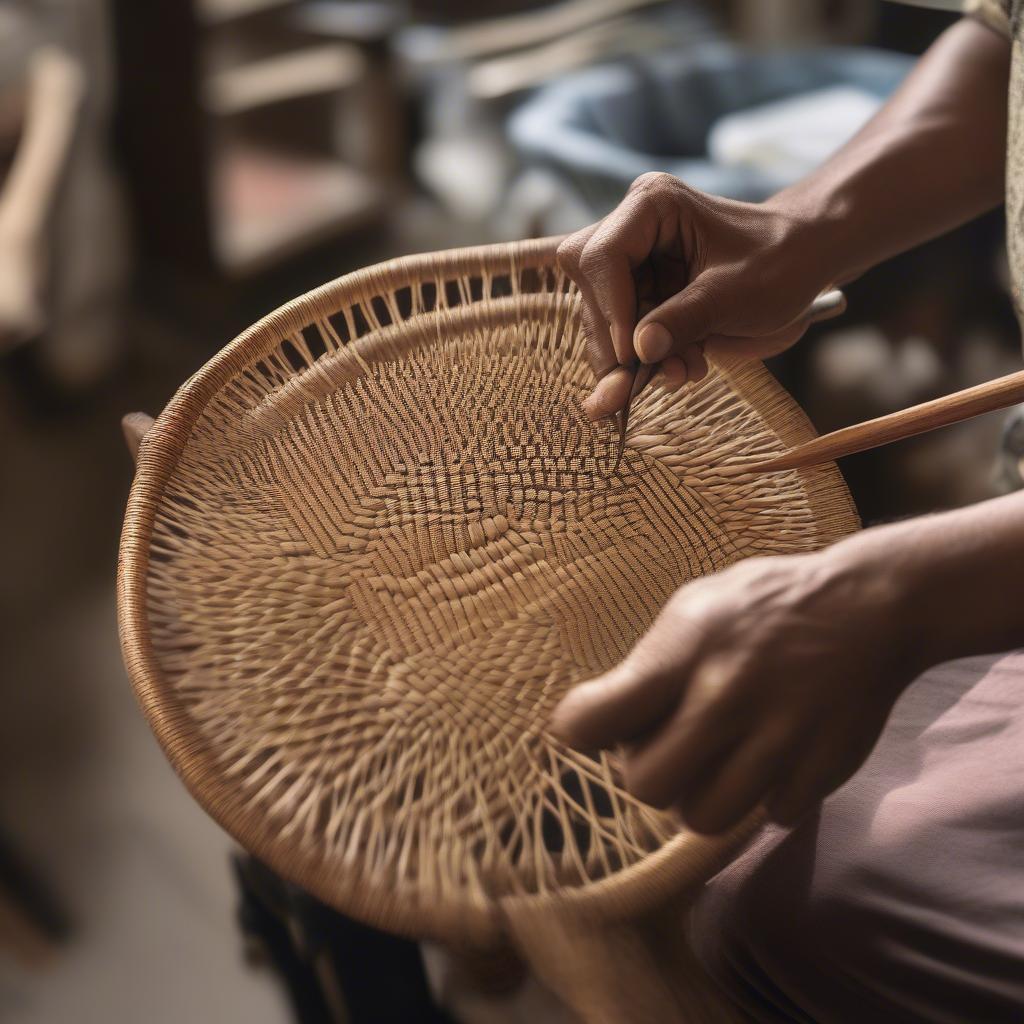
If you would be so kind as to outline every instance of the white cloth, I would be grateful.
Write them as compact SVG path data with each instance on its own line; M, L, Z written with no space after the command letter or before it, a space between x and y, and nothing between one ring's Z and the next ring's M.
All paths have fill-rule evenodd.
M756 169L773 174L799 178L815 169L854 135L878 110L883 100L867 91L853 86L832 86L728 114L714 123L708 138L709 155L715 164Z

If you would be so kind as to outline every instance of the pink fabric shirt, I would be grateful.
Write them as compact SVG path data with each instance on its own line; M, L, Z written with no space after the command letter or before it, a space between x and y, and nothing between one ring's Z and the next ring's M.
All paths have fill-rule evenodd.
M818 813L791 832L771 831L708 885L694 915L694 940L699 956L736 1004L754 1021L875 1022L927 1021L972 1024L1024 1021L1024 652L954 662L929 671L904 692L873 754L856 776L824 803Z

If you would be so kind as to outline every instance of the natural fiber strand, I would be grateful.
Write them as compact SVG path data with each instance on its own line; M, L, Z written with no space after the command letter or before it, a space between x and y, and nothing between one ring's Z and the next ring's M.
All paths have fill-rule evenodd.
M241 336L183 386L143 442L122 541L119 584L123 651L141 704L173 764L211 816L277 870L344 911L389 929L462 942L494 942L520 908L571 907L598 920L628 918L703 882L756 826L756 818L720 840L691 836L669 815L641 804L624 789L614 755L583 756L547 733L548 715L568 688L621 660L678 585L746 557L813 550L857 528L851 501L835 466L746 478L736 469L814 436L804 416L760 365L722 365L676 395L649 388L635 405L623 462L614 473L615 431L588 422L578 407L589 386L577 292L553 264L553 240L405 258L345 277L290 303Z

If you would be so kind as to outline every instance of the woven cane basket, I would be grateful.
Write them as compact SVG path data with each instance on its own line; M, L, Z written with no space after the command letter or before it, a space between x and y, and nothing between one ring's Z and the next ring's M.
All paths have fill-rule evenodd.
M120 550L119 601L123 654L142 708L170 760L200 804L238 841L285 876L341 910L385 929L467 943L494 943L519 909L585 912L597 921L639 916L706 880L755 828L756 816L727 837L701 838L685 831L673 816L641 804L623 788L614 754L584 755L563 746L547 733L548 716L563 693L622 659L676 587L745 557L814 550L858 528L851 500L835 465L747 478L737 469L814 436L806 417L760 364L715 365L706 379L675 394L648 388L634 409L624 457L615 469L615 427L587 422L578 405L590 387L577 293L554 263L554 239L406 257L343 277L291 302L243 333L182 386L141 444Z

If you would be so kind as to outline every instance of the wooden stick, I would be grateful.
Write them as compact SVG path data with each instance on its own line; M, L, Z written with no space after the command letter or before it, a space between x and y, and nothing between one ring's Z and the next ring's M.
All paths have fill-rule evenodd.
M743 472L764 473L813 466L962 421L979 415L1008 407L1024 400L1024 371L1018 371L991 381L887 415L829 433L797 446L785 454L742 468Z

